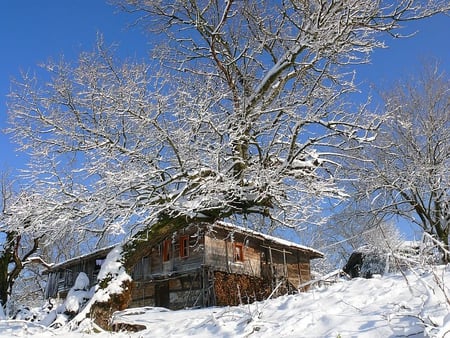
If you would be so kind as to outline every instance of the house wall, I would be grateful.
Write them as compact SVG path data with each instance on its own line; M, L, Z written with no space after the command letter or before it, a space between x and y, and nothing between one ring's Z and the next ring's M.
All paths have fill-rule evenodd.
M178 273L187 272L197 269L204 263L204 237L198 233L198 227L191 226L179 232L166 240L170 241L169 260L165 261L163 260L164 248L163 242L151 249L151 255L143 257L134 268L132 274L133 280L138 281L146 280L160 276L169 274L174 272ZM184 257L180 257L180 239L186 236L188 237L188 255Z
M296 250L290 249L286 249L278 247L264 246L265 251L264 255L264 259L262 263L262 277L269 279L273 279L275 284L277 279L278 280L283 277L287 278L292 287L296 288L303 283L310 281L311 277L310 268L310 260L308 256Z
M252 302L266 298L279 282L287 278L288 282L278 289L278 294L289 292L296 289L299 285L310 280L310 259L308 255L294 248L284 247L277 243L267 243L263 238L239 233L231 233L227 230L219 227L197 226L190 226L165 239L171 244L165 246L163 242L153 247L148 255L141 258L132 271L133 285L131 307L146 306L159 306L177 309L196 306L229 305ZM98 258L92 258L78 261L61 272L57 281L60 290L68 291L80 271L86 272L92 285L100 267L95 264ZM188 238L186 256L180 255L181 238Z
M310 257L294 248L284 248L279 245L269 244L257 238L241 235L243 234L234 234L232 238L229 233L220 229L205 236L205 264L212 267L217 271L223 271L236 274L243 274L264 279L276 284L276 280L286 277L289 281L292 287L296 288L311 279L310 268ZM234 249L235 243L239 243L243 244L243 248L244 258L242 262L237 262L234 258Z
M198 269L185 274L164 279L148 280L134 281L132 296L132 301L129 307L152 306L166 307L174 310L189 307L204 306L204 275L202 269Z
M209 266L216 270L230 273L243 274L259 277L261 277L261 250L257 247L257 243L246 236L239 234L234 234L232 239L227 231L218 230L213 233L210 233L205 236L205 265ZM237 260L235 257L236 244L242 245L243 257L242 261Z
M165 253L164 241L152 249L150 256L142 257L140 262L135 266L132 275L134 283L130 307L145 306L158 306L169 307L172 309L181 309L186 307L199 306L203 306L204 302L204 279L203 275L204 255L204 237L200 227L194 226L190 226L165 239L170 241L169 258L166 262L163 258ZM182 257L180 250L181 242L181 238L188 238L187 255Z
M299 288L299 286L311 280L310 264L310 260L304 256L300 256L297 262L288 263L287 268L288 273L287 277L289 281L295 288ZM303 289L299 291L306 291L306 289Z

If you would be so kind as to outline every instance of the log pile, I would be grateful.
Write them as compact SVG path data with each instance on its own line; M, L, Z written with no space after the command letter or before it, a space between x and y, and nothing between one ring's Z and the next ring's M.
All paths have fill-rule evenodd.
M226 273L224 272L216 271L214 274L214 288L216 299L216 305L221 306L237 305L245 303L251 303L255 301L260 301L265 299L270 295L271 291L270 285L264 279L253 276Z

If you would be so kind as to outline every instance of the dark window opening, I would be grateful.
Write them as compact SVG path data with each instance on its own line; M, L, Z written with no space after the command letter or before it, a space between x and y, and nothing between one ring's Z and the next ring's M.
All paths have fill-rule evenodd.
M180 239L180 253L179 251L180 257L188 257L189 255L189 236L181 236Z

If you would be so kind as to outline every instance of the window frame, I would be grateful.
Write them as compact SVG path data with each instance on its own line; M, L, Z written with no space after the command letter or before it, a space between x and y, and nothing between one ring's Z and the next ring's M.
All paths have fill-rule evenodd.
M233 254L234 262L239 263L245 262L244 261L244 247L243 243L234 243L234 249Z
M179 257L181 258L185 258L189 257L189 237L188 235L184 235L179 237Z

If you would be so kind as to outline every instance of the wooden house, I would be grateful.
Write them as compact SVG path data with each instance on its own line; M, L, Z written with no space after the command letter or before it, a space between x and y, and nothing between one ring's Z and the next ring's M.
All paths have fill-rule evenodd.
M186 227L160 242L149 250L150 254L141 257L132 272L133 286L131 307L146 306L158 306L174 309L190 307L199 307L233 305L266 299L273 291L280 294L296 291L311 280L310 259L323 257L322 253L307 247L258 232L223 222L217 222L213 224L194 224ZM54 266L48 271L49 281L46 293L47 297L65 296L80 271L86 272L91 282L96 280L96 276L106 255L111 248L107 248Z

